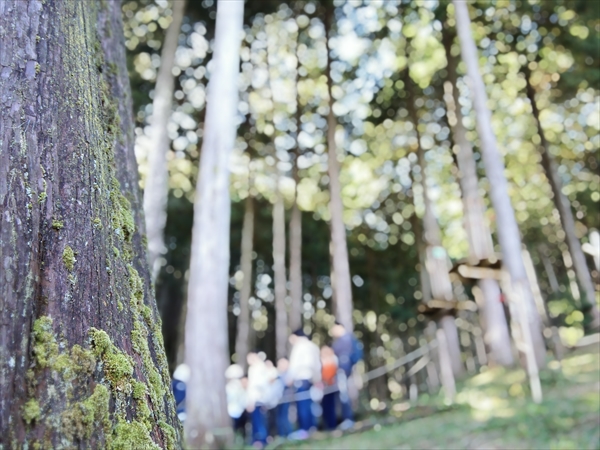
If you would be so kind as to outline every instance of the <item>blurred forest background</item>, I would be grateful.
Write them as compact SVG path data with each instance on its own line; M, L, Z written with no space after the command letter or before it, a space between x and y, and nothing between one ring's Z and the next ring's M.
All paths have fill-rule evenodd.
M454 20L438 2L347 2L335 2L331 34L334 110L339 122L335 135L340 151L340 176L353 291L356 332L368 348L366 365L375 367L395 358L401 348L416 348L427 319L419 310L423 295L419 277L418 224L425 208L420 180L415 129L407 108L406 67L414 81L421 146L425 152L428 191L442 234L442 243L452 261L463 260L469 254L457 168L442 86L448 75L444 36L446 25L454 26ZM504 155L510 194L525 246L529 250L548 315L546 327L556 327L563 341L572 344L585 333L581 296L550 185L541 163L540 138L526 90L526 75L535 89L541 124L575 217L575 233L587 247L591 231L598 228L599 177L598 38L600 27L597 3L584 1L500 1L470 1L474 31L499 147ZM322 3L262 1L246 3L241 59L239 127L231 169L232 207L229 324L231 354L235 352L236 319L240 312L242 228L249 201L254 204L254 233L250 306L253 346L275 357L273 246L273 205L281 194L288 224L296 191L302 218L302 301L304 327L323 343L332 320L326 125L328 112L326 31ZM210 74L216 4L211 0L186 4L172 69L176 84L168 128L168 217L165 230L166 253L161 256L156 291L170 367L181 361L181 333L189 264L194 194L203 129L206 88ZM136 149L143 186L146 180L154 87L161 60L161 46L174 11L171 1L124 1L123 9L136 117ZM488 186L479 152L474 113L465 83L459 78L460 102L467 137L473 144L480 189L486 205L486 217L495 235L494 216L486 194ZM475 338L481 335L473 310L460 310L457 319L465 365L474 374L477 365ZM459 300L473 299L469 285L453 284ZM596 284L600 281L592 255L586 256ZM394 383L385 383L380 389L395 388ZM449 51L459 56L457 43ZM457 72L466 72L460 61Z

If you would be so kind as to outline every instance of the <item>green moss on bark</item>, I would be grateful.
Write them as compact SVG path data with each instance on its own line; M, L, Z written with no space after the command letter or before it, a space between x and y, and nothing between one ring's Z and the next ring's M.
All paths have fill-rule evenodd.
M74 252L72 248L68 245L64 248L62 256L63 262L65 266L68 271L73 271L74 267L76 261Z
M104 385L98 384L89 398L84 401L76 403L62 414L61 421L62 430L66 437L71 441L75 439L82 441L91 437L95 429L100 426L103 428L106 436L110 437L111 426L109 409L110 399L110 394L108 390Z
M130 356L118 349L112 343L106 332L92 328L90 332L96 355L100 358L103 363L103 367L106 378L109 382L113 390L123 392L127 394L131 393L132 388L133 362Z
M36 420L40 417L41 411L38 401L34 399L29 399L23 407L23 418L27 424L31 424L32 422Z
M131 422L120 421L115 428L110 442L108 448L112 450L160 449L160 447L153 441L147 428L144 424L135 420Z
M52 319L47 316L42 316L35 321L33 325L33 342L34 340L33 351L37 365L41 368L47 367L53 363L58 353L58 346L52 328Z

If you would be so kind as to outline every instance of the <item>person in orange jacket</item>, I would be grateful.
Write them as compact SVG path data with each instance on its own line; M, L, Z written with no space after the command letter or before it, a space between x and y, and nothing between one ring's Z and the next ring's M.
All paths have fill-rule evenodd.
M338 369L338 360L332 348L328 346L322 346L321 352L322 379L325 391L332 388L336 385L336 377ZM322 408L324 428L328 430L332 430L336 428L337 424L336 409L336 391L325 393L322 400Z

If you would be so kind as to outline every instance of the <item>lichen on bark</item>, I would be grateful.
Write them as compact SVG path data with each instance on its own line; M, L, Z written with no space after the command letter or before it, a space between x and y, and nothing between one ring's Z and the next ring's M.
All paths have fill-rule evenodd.
M144 229L133 146L133 124L119 2L58 2L5 0L0 18L0 29L5 30L7 46L0 69L0 105L7 114L0 115L0 203L8 207L0 219L0 255L10 255L10 266L0 281L0 448L21 448L27 441L30 448L103 448L178 447L180 431L172 397L154 298L150 283L143 242ZM138 331L136 343L132 341L133 331Z

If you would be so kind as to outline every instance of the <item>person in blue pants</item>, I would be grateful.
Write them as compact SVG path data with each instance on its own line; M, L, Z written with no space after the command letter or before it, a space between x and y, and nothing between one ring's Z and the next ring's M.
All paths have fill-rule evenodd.
M290 337L291 350L288 373L288 381L294 388L294 392L296 396L296 400L298 420L299 427L302 432L302 439L315 429L315 421L313 411L313 402L311 398L310 391L313 384L321 384L321 371L320 352L318 346L308 339L305 333L300 329L294 332Z
M286 358L282 358L277 361L277 368L279 375L277 382L283 386L281 401L276 407L276 418L277 432L279 436L286 437L292 433L293 429L289 419L289 410L291 399L293 395L293 389L287 384L287 373L289 366L289 362Z
M254 447L262 446L266 445L268 436L266 414L266 408L261 405L255 405L254 410L249 414L251 415L252 435L252 439Z
M353 334L348 332L342 324L336 321L331 330L331 334L334 339L332 346L334 352L338 359L339 370L338 371L337 381L339 389L339 397L342 413L342 420L341 428L350 428L354 423L354 414L351 400L349 393L348 385L352 371L353 366L362 358L362 346Z

